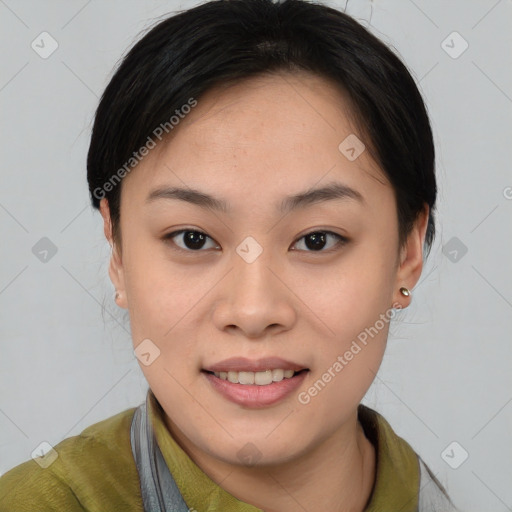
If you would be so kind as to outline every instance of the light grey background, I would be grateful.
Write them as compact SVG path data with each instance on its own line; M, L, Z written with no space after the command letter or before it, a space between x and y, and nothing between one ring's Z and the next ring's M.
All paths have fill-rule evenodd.
M439 193L437 240L413 296L413 303L392 327L383 366L365 401L378 410L427 462L463 511L512 511L512 379L511 372L512 350L512 170L512 81L511 50L512 2L508 0L415 0L351 0L346 9L401 54L417 80L429 108L436 140ZM100 215L89 206L85 164L93 112L120 56L158 16L198 2L100 0L0 0L0 33L2 52L0 67L1 142L0 189L1 256L0 277L0 474L26 459L43 440L53 445L91 424L142 402L147 386L132 351L127 315L116 307L107 271L109 247L104 238ZM44 60L30 46L45 30L59 43L56 51ZM42 262L32 249L45 236L58 248ZM464 42L453 33L458 32L470 47L455 59ZM329 5L344 9L346 1L329 1ZM466 450L470 457L456 469L449 466L459 464ZM440 456L454 440L457 444Z

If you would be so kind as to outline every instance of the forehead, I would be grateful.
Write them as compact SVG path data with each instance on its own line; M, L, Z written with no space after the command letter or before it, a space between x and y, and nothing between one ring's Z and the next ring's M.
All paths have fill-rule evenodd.
M264 183L266 191L278 193L284 187L290 192L325 181L342 181L353 187L387 187L390 183L365 149L356 159L347 158L345 140L364 142L365 136L356 128L346 95L331 82L311 74L288 74L282 73L251 78L234 85L218 87L209 91L200 98L196 107L179 122L172 133L172 138L165 140L137 166L136 170L127 177L132 183L131 192L139 195L156 186L179 182L194 188L220 187L228 194L241 187L247 190L261 190Z

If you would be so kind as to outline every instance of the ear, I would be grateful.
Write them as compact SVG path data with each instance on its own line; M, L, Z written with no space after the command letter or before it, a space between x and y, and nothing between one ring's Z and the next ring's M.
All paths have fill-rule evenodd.
M104 221L104 234L112 249L112 252L109 265L109 275L118 295L115 303L120 307L127 309L127 303L123 268L120 248L114 242L112 231L112 224L108 202L106 198L100 200L100 212Z
M399 264L397 272L394 290L393 299L405 308L410 304L411 296L405 297L400 291L401 286L412 290L420 278L423 266L423 247L428 224L429 212L429 206L425 203L424 208L417 218L404 246L400 249Z

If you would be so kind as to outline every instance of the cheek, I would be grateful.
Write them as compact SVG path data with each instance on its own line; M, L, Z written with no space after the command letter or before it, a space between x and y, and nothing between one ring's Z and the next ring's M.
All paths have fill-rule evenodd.
M373 243L351 248L334 264L327 269L321 267L310 269L306 274L299 269L291 279L297 284L297 293L304 305L303 312L318 329L320 339L324 338L332 346L349 342L361 332L375 324L382 314L389 313L392 304L393 290L393 272L394 254Z
M200 295L204 286L203 282L194 277L189 270L173 266L157 242L153 241L146 246L152 248L146 251L142 248L144 244L133 244L127 252L123 262L125 276L124 280L128 299L129 314L135 344L142 337L161 339L171 336L174 328L193 306Z
M394 255L392 250L387 251L380 247L366 247L360 246L347 253L337 266L326 272L320 269L316 275L309 273L306 279L302 276L300 295L306 305L303 310L316 328L314 360L314 369L303 389L306 393L303 402L316 401L316 407L329 409L333 404L346 405L348 410L360 401L373 381L381 363L385 348L390 323L396 312L392 308L392 266Z
M192 311L196 312L198 299L206 293L207 280L195 280L183 272L177 273L169 263L156 256L147 256L140 251L133 251L124 263L126 271L125 279L126 291L129 301L129 317L133 344L137 354L138 347L145 343L156 356L149 365L145 365L143 360L139 359L141 368L148 383L158 397L165 396L169 389L179 391L180 385L187 389L191 384L191 376L195 368L197 345L196 332L189 318Z
M394 311L390 309L381 312L368 310L368 304L363 304L358 310L350 311L343 321L339 321L334 327L336 331L336 337L318 339L313 367L297 397L298 407L304 414L304 422L313 425L322 424L322 429L333 431L347 419L347 413L354 410L361 401L375 378L384 355L390 322L394 316Z

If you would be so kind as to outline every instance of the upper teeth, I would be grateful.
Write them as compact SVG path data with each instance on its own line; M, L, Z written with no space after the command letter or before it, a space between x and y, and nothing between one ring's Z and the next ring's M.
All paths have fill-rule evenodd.
M291 370L275 369L273 370L269 370L257 372L245 371L214 372L214 375L220 379L227 380L232 383L237 383L247 385L266 385L283 380L283 378L292 378L295 372Z

